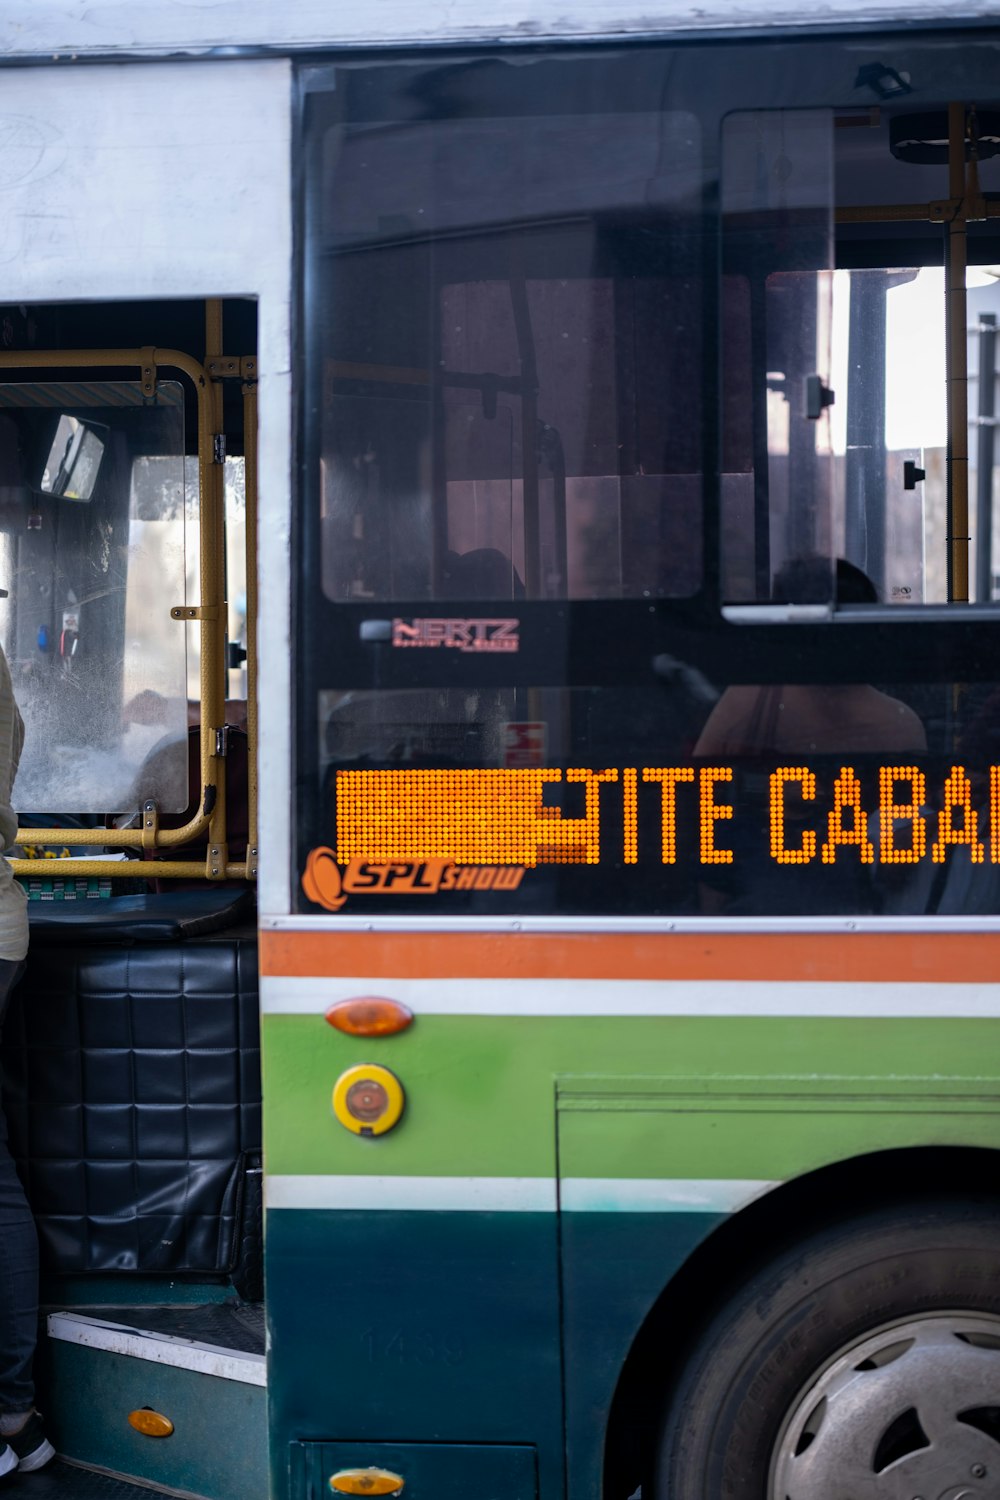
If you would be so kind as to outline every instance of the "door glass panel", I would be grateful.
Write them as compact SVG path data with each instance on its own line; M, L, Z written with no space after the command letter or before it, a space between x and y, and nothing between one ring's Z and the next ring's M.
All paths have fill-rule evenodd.
M185 471L183 391L176 382L160 382L155 398L145 398L137 382L3 385L0 390L0 581L10 596L0 601L0 634L27 733L12 800L20 814L97 814L134 810L141 796L154 797L162 811L180 812L187 806L187 717L184 625L170 621L170 608L184 601Z

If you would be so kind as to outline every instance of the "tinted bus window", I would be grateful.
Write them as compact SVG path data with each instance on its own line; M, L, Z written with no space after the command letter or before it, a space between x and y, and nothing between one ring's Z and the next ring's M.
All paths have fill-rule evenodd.
M392 100L410 111L419 92L423 119L366 118L366 97L347 75L344 90L315 100L309 234L315 374L322 382L318 436L321 582L330 600L577 599L683 596L696 592L701 574L700 411L701 277L689 231L701 194L697 122L686 112L633 110L610 86L586 113L567 78L556 101L540 93L522 114L491 115L489 95L477 113L467 97L460 112L437 69Z
M734 108L729 87L700 101L676 54L647 53L318 70L306 92L306 496L299 609L297 902L301 911L364 919L386 915L891 916L1000 909L1000 780L993 659L974 621L901 606L941 600L950 566L936 493L907 491L885 340L903 349L906 317L896 316L941 225L924 225L891 257L864 205L890 216L908 182L882 119L849 132L832 100L785 109Z

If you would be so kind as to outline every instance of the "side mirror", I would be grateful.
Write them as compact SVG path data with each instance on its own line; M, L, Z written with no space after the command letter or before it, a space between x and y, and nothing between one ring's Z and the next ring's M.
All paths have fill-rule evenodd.
M40 488L43 492L70 500L84 502L89 501L93 495L106 446L107 428L69 415L61 415L43 472Z

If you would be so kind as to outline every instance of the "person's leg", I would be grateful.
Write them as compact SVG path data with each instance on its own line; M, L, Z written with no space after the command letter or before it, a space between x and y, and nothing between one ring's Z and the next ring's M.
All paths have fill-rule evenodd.
M38 1251L34 1221L8 1148L6 1123L0 1099L0 1417L28 1412L33 1407L34 1393L31 1370L37 1329L38 1309ZM0 960L0 1033L10 993L23 965Z
M9 1439L20 1468L40 1468L54 1453L34 1417L34 1390L32 1371L38 1324L38 1246L34 1221L8 1148L6 1123L0 1099L0 1444ZM25 966L20 963L0 960L0 1031L11 989ZM0 1472L3 1472L4 1450L0 1450Z
M5 1142L0 1147L0 1435L4 1434L4 1418L30 1412L34 1402L32 1368L38 1323L38 1250L34 1223L21 1190L18 1195L10 1178L17 1179Z

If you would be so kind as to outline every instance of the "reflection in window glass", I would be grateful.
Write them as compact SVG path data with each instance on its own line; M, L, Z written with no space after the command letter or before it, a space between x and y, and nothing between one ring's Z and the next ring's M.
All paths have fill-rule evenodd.
M323 137L321 184L312 205L323 397L319 453L322 583L333 600L682 597L696 593L701 581L701 455L699 441L700 269L696 238L699 154L694 122L684 114L631 113L336 126Z
M105 450L105 431L74 417L62 415L59 419L53 443L41 480L41 489L45 492L74 500L87 501L91 498Z

